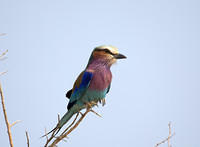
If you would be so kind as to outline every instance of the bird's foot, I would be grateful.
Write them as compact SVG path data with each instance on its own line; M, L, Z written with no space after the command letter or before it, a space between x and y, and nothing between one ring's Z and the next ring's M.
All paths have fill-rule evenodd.
M102 105L103 107L106 103L105 98L103 98L102 101Z

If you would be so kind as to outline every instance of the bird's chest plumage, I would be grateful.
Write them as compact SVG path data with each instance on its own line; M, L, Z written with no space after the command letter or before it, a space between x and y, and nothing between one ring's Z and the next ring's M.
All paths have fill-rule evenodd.
M112 78L112 75L110 70L108 69L99 69L99 70L94 72L92 79L90 83L89 89L92 90L98 91L102 91L106 90L109 86L111 82Z

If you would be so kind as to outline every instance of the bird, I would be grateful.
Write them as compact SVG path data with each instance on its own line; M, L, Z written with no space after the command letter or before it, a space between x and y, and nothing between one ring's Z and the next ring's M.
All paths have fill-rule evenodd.
M66 97L69 98L69 102L67 106L68 110L60 120L55 128L51 131L48 134L54 131L57 134L60 130L70 119L73 115L79 112L83 109L97 105L98 102L102 103L103 107L105 104L105 98L107 94L110 90L112 78L111 67L118 59L123 59L128 58L124 55L119 53L118 48L115 47L110 45L103 45L95 48L93 50L89 59L88 63L86 67L80 74L76 80L74 84L72 89L71 89L66 93Z

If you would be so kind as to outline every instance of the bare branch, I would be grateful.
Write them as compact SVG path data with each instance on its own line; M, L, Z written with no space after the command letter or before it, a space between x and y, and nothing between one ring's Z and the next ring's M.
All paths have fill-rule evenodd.
M20 120L18 120L16 121L11 124L10 123L10 127L12 127L16 124L22 121Z
M51 145L49 146L51 147L55 147L56 144L60 142L60 141L66 137L68 136L66 135L68 135L77 127L87 114L89 111L90 113L90 108L87 108L86 111L76 123L73 127L69 128L71 129L65 133L66 134L61 135L55 139Z
M168 142L168 147L171 147L170 143L170 139L175 135L175 133L171 134L171 123L170 121L168 125L169 129L169 134L167 138L160 142L155 145L155 147L157 147L162 144L166 142Z
M26 132L27 143L27 147L30 147L29 138L27 130Z
M171 123L170 121L168 125L169 129L169 136L171 136ZM168 136L168 147L171 147L170 142L170 138Z
M46 135L47 133L46 127L45 129L45 134L47 142L48 140L48 135Z
M58 119L59 121L56 127L50 132L51 134L50 138L48 139L47 140L44 146L47 147L48 145L51 141L51 140L55 138L55 140L51 143L50 147L53 147L62 140L64 141L63 139L67 137L73 130L77 128L80 123L88 113L88 112L92 112L98 116L100 117L102 116L98 114L98 113L91 109L92 107L97 105L97 103L95 102L92 102L88 103L86 107L86 111L84 113L78 112L77 113L74 119L70 125L61 133L62 134L58 136L54 135L57 134L60 129L61 128L58 128L60 120L61 119ZM81 116L77 121L77 119L80 113L81 115ZM50 133L46 134L46 132L44 136L41 137L43 137L49 134Z
M9 138L10 147L13 147L12 135L11 134L11 129L10 125L8 121L6 110L5 106L3 92L2 91L1 82L0 84L0 90L2 105L3 111L5 122L7 127L7 131Z
M97 115L97 116L102 117L102 116L93 110L91 109L90 111Z

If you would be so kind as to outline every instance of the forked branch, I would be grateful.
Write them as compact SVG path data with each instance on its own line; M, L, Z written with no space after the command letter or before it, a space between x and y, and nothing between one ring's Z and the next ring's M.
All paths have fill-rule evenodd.
M7 129L7 131L9 139L10 147L13 147L13 144L11 132L11 125L9 123L7 116L5 105L4 101L4 97L1 85L1 82L0 84L0 91L2 104L3 112L6 125Z
M155 147L157 147L162 144L166 142L168 142L168 147L171 147L170 143L170 139L175 135L175 133L171 134L171 123L170 121L168 125L169 129L169 133L168 137L155 145Z
M80 123L85 117L88 113L88 112L92 112L98 116L101 116L93 110L92 111L91 107L88 107L84 113L83 114L80 112L78 112L76 116L70 125L62 132L60 136L56 137L55 137L54 133L55 135L56 130L53 131L50 138L47 138L46 134L45 137L46 135L47 140L45 145L43 146L47 147L48 145L51 141L51 140L55 138L55 140L48 146L51 147L55 147L56 145L57 144L69 135L73 130L77 128ZM77 119L80 113L81 115L81 116L77 121Z

